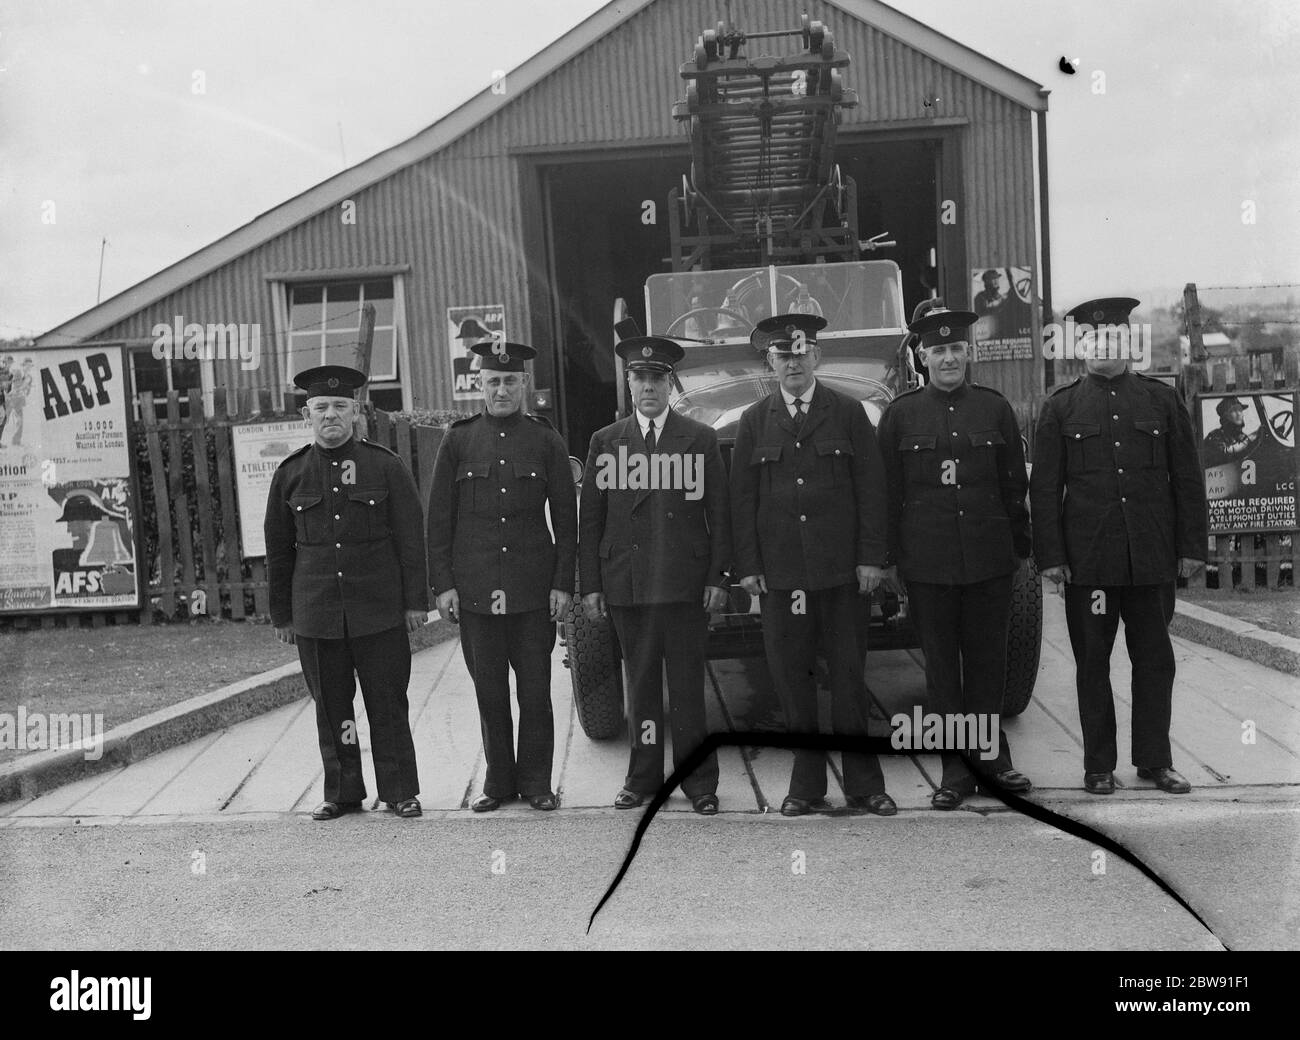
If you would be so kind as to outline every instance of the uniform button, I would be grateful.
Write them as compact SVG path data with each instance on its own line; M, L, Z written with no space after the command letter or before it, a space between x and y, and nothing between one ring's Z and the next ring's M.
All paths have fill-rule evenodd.
M299 506L295 508L297 508L297 511L302 511L303 506Z
M1122 475L1124 472L1123 468L1119 468L1118 470L1118 474Z
M954 459L954 463L955 465L960 463L960 459Z
M500 459L499 462L501 465L505 465L506 460L504 459Z
M964 516L964 512L963 510L959 510L959 514L958 512L959 517Z
M797 485L803 485L805 482L803 478L797 478L797 482L796 480Z
M913 449L914 451L919 450L919 445L914 445Z
M1118 420L1119 418L1118 414L1114 414L1112 417L1113 420Z
M374 504L375 506L375 500L371 499L373 500L369 500L369 505L373 506Z
M795 448L799 448L801 447L801 443L800 442L796 442Z
M340 490L339 489L338 487L334 487L332 490L336 493Z
M957 437L957 432L955 431L954 430L951 434L952 437Z
M841 453L840 449L836 449L834 453L836 455L840 455Z
M1153 434L1158 434L1159 431L1158 428L1153 428Z
M499 433L499 437L504 438L507 434L503 431Z
M631 548L635 551L639 550L639 545L635 544Z
M335 514L334 517L335 520L339 520L340 519L340 515L339 514Z
M948 410L951 412L955 411L955 410L954 406L949 406Z
M501 522L504 523L506 522L506 517L502 516L500 519Z
M503 553L507 552L507 547L505 546L502 547L502 551Z
M800 521L805 523L807 518L806 515L801 515L800 517Z
M506 493L506 487L505 489L504 487L500 489L501 493Z
M1116 392L1112 390L1110 393L1111 396L1116 396Z
M962 485L958 484L957 486L956 484L956 490L960 490L962 489Z
M1127 500L1126 497L1121 497L1121 501L1122 503L1126 503Z
M471 471L467 471L466 475L467 477L471 477L473 475L472 470Z
M337 572L337 576L341 577L343 576L343 572L342 571L338 571L340 572Z
M534 477L536 476L536 472L534 471L533 470L530 474L530 476Z
M1121 446L1121 443L1117 441L1118 442L1114 442L1114 446L1118 448L1119 447Z
M1081 439L1081 434L1076 433L1075 437L1077 438L1075 439Z
M340 543L336 543L336 549L340 549L342 548L342 544Z
M674 518L674 514L670 511L667 515L668 520L669 519L673 519Z
M337 460L332 462L332 465L336 466L340 465L339 464Z

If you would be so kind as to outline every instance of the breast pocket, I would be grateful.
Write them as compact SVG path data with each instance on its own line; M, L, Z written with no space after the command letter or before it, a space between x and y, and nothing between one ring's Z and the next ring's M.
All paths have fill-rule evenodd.
M466 515L473 514L477 508L486 508L491 504L487 491L491 465L490 461L460 462L455 476L458 504L458 511Z
M325 509L322 505L324 495L301 493L292 495L289 499L289 505L295 520L297 542L301 544L312 544L326 541L328 533L328 522Z
M519 493L519 501L515 504L526 509L540 508L546 500L548 481L546 470L543 464L535 461L518 461L513 464L516 487Z
M909 481L929 484L938 482L937 436L933 434L913 434L905 433L899 437L897 448L902 457L905 475Z
M997 451L1007 443L999 430L985 430L969 433L970 450L972 467L970 473L983 479L996 481L998 475L997 462Z
M852 467L854 451L851 441L845 440L827 440L816 443L816 452L820 462L829 463L832 474L832 487L849 487L852 482Z
M1157 418L1135 419L1134 426L1138 433L1137 446L1139 460L1143 465L1155 467L1164 467L1166 456L1165 444L1168 433L1165 423Z
M775 466L779 464L782 457L783 446L779 445L755 447L752 451L751 465L758 467L758 482L761 492L766 495L770 494Z
M372 489L359 489L348 492L347 514L345 533L351 538L358 540L374 540L386 538L390 533L388 518L388 491L385 487Z
M1067 443L1067 454L1070 471L1085 472L1102 468L1110 461L1105 457L1100 425L1095 423L1073 422L1065 422L1062 428L1063 436Z

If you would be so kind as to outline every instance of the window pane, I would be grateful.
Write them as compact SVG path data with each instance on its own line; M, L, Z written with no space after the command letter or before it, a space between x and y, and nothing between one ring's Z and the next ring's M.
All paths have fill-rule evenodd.
M400 388L390 388L386 389L372 389L369 394L370 400L375 407L385 411L392 412L402 410L402 393Z
M393 324L393 292L391 280L365 282L363 286L364 302L374 304L376 315L375 323L377 327L389 326Z
M167 362L153 358L151 352L132 352L131 357L135 377L134 381L136 393L150 392L156 395L165 395L168 389Z
M397 363L395 337L393 329L376 329L374 333L371 360L371 379L393 380L397 378Z
M325 359L323 363L356 367L357 363L357 334L355 330L344 332L332 332L326 334Z
M322 338L319 333L302 333L291 335L287 370L290 382L296 373L321 364L321 344Z
M330 284L326 288L326 312L327 326L332 329L358 328L360 318L360 282Z
M199 361L182 359L171 361L172 381L172 388L182 392L182 397L187 389L201 386L201 365Z
M300 329L320 326L322 320L321 305L323 297L323 286L293 286L289 290L291 328Z

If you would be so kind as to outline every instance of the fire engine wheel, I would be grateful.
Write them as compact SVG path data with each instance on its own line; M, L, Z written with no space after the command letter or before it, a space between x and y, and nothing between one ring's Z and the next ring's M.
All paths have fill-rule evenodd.
M576 709L582 730L591 740L608 740L624 735L626 731L621 659L612 625L608 619L593 621L588 619L575 598L575 605L563 624Z
M825 27L823 23L819 21L812 21L808 31L809 49L814 54L821 52L825 36Z
M1007 645L1007 670L1002 713L1005 718L1021 714L1028 706L1031 700L1039 666L1042 632L1042 588L1040 574L1036 564L1031 558L1028 576L1014 585Z
M706 30L702 37L703 45L706 55L709 60L717 60L719 57L719 34L712 30Z
M738 321L744 326L752 327L752 323L743 315L734 310L720 307L703 307L693 309L681 315L673 321L662 335L672 337L676 332L685 327L685 323L693 317L706 314L713 314L729 317Z
M694 54L696 68L701 70L707 67L709 59L707 49L702 37L701 37L696 46Z

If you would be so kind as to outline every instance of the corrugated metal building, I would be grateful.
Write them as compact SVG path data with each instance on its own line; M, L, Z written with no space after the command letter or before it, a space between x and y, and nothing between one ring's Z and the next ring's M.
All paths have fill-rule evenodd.
M373 367L376 402L385 407L477 409L455 401L452 357L458 320L502 309L506 334L539 347L533 384L555 391L557 420L580 450L593 426L611 416L612 301L624 296L637 312L645 277L667 269L668 220L643 223L643 200L662 203L690 164L687 131L670 113L685 88L678 71L700 34L720 17L716 5L695 0L636 0L610 4L479 95L419 134L305 192L169 268L40 337L38 345L121 341L137 354L140 390L202 378L203 385L284 388L299 369L355 343L360 306L369 299L378 309ZM876 0L794 3L789 0L743 0L732 6L736 27L750 31L797 26L801 7L826 24L853 61L844 78L861 99L841 125L836 159L858 181L861 234L888 231L899 247L879 255L900 262L908 310L936 288L951 307L971 307L982 269L998 269L1032 295L1033 361L985 362L976 377L1021 402L1040 395L1044 385L1037 333L1041 303L1051 299L1046 236L1045 89ZM150 367L155 325L185 322L260 325L263 358L256 370L217 360L186 373Z

